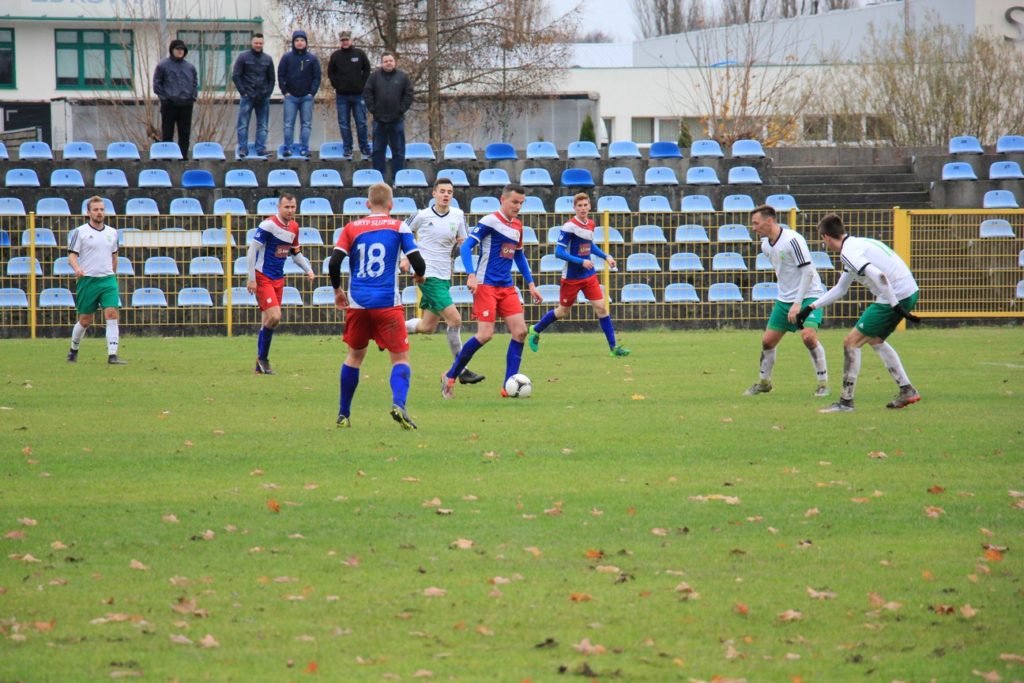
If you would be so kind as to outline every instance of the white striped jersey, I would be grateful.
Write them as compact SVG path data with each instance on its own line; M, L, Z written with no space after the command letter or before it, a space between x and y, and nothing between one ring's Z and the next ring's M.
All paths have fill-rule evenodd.
M825 289L812 263L807 243L801 234L789 228L782 228L778 239L772 244L768 238L761 239L761 251L769 257L776 274L778 286L778 300L784 303L795 303L798 295L804 268L810 268L814 273L810 286L804 296L815 299L825 293Z

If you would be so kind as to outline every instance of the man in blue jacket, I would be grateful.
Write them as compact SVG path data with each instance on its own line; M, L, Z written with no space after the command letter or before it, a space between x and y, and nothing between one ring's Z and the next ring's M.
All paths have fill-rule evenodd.
M283 157L290 157L294 151L292 147L296 114L300 116L300 140L298 152L303 157L309 156L309 142L312 125L314 98L319 88L321 77L321 68L318 58L307 50L307 35L304 31L295 30L292 37L292 49L282 57L278 66L278 81L280 89L284 95L284 144Z
M188 49L182 40L174 39L169 45L169 56L158 63L153 76L153 91L159 97L162 129L162 142L173 142L174 130L177 126L179 148L184 159L188 159L193 108L198 95L198 76L196 68L185 59Z
M251 40L251 49L240 54L235 61L232 79L240 95L240 101L237 125L238 157L245 158L248 154L248 138L249 126L252 114L255 110L257 127L255 141L256 155L263 156L267 155L266 145L268 133L269 109L270 97L275 85L274 67L272 58L263 52L264 38L263 33L254 33Z

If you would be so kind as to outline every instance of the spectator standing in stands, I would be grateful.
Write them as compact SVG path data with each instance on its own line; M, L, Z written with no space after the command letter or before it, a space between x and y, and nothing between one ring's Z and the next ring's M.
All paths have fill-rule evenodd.
M167 142L173 141L174 130L177 126L179 148L184 159L188 159L193 108L198 96L198 76L196 68L185 59L188 49L182 40L176 39L170 42L169 56L158 63L153 76L153 89L160 101L162 141Z
M371 70L370 63L364 51L352 45L351 31L345 30L340 33L340 48L331 55L328 65L328 77L336 92L336 106L339 126L344 146L344 154L347 159L351 159L353 152L353 145L350 118L354 118L360 150L363 158L368 158L371 154L368 142L366 119L367 115L363 95L363 91Z
M294 152L293 148L294 128L296 114L300 119L300 141L298 150L299 156L308 157L312 123L314 99L320 85L321 77L321 68L318 58L309 52L307 34L301 30L295 30L292 37L292 49L281 58L278 68L278 80L280 89L284 96L284 124L283 157L290 157Z
M390 144L392 155L392 170L394 175L404 168L405 150L404 116L413 103L413 87L407 75L397 67L397 59L393 52L385 51L381 58L381 67L369 76L363 94L367 109L373 116L373 167L384 176L386 167L386 150Z
M240 54L234 64L232 80L240 95L240 101L237 128L238 156L244 159L248 154L248 132L252 112L256 113L256 136L255 140L256 154L264 157L267 153L266 146L268 131L270 97L275 85L275 72L272 58L263 52L264 38L263 33L254 33L251 40L251 49Z

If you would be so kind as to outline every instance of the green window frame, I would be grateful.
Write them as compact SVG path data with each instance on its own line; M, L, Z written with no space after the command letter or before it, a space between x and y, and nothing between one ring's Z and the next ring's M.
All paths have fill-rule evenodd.
M12 89L16 88L15 34L13 28L2 27L0 30L0 89Z
M196 67L199 77L199 86L204 89L225 91L231 83L231 76L235 60L239 54L250 48L253 31L211 31L179 30L176 37L185 42L189 51L186 59Z
M56 86L58 90L83 90L94 89L129 90L133 87L134 57L133 32L128 30L55 29L56 71Z

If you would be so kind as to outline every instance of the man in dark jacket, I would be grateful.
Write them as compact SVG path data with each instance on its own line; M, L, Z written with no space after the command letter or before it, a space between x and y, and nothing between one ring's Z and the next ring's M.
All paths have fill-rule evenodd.
M369 61L364 51L352 45L351 32L346 30L340 33L340 48L331 55L328 66L329 79L336 92L336 105L339 127L342 136L345 158L351 158L353 150L350 116L354 118L362 158L368 158L371 154L368 142L366 120L366 109L363 98L363 90L371 70Z
M386 149L390 144L392 155L392 170L394 175L404 168L405 148L404 116L413 103L413 87L406 74L397 68L397 57L391 52L384 52L381 59L381 68L375 71L368 80L364 90L364 98L367 108L373 116L373 167L384 175L386 167Z
M196 68L185 59L188 49L183 41L177 39L170 42L169 56L158 63L153 76L153 91L159 97L161 108L162 141L167 142L173 141L174 130L176 125L178 134L178 142L183 158L187 159L189 153L191 122L194 104L198 96L198 76Z
M248 135L251 116L255 110L257 126L255 144L257 156L267 155L266 145L268 133L269 109L270 98L275 85L275 74L272 58L263 52L264 38L263 33L255 33L252 37L250 50L239 54L234 64L232 79L240 95L240 102L237 126L238 156L244 159L248 154Z
M292 37L292 50L283 55L278 66L278 80L280 89L284 95L284 144L283 157L290 157L295 151L293 147L294 126L296 115L300 116L300 140L298 153L306 158L309 154L309 145L312 123L314 98L319 88L321 77L321 68L318 58L307 50L307 35L304 31L295 30Z

